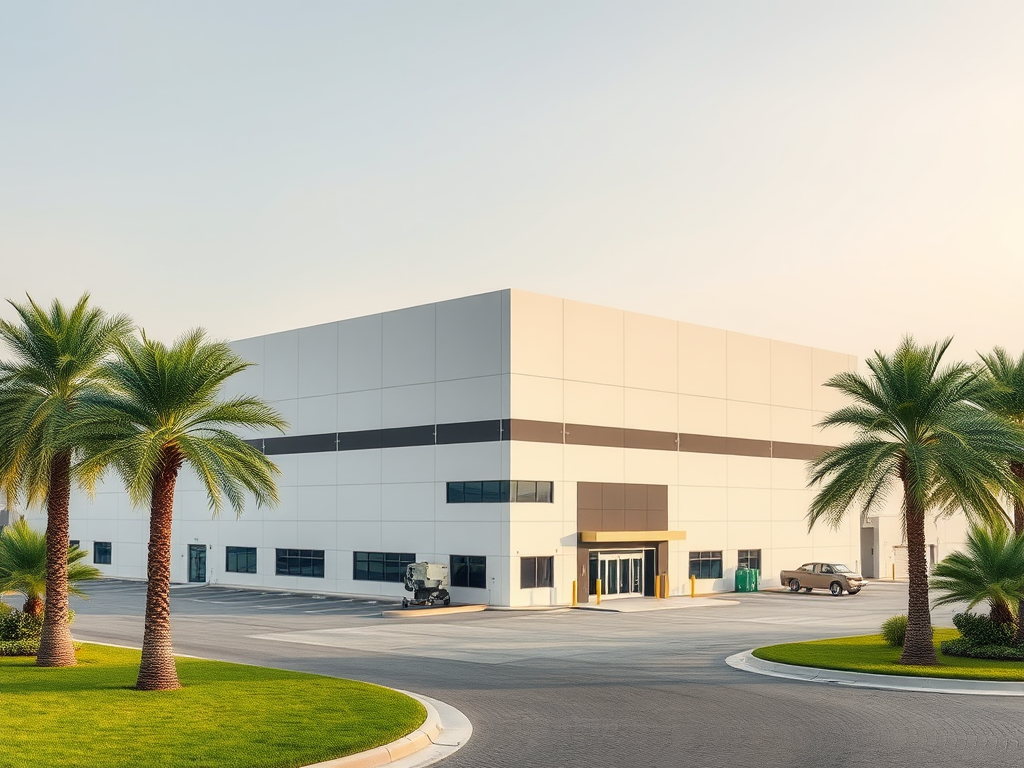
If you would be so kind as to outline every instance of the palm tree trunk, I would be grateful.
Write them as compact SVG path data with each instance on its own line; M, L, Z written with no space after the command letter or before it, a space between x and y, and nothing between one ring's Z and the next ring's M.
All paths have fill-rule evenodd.
M75 666L76 660L68 620L69 603L68 598L67 563L69 540L70 472L71 457L70 452L65 451L56 455L51 461L46 503L47 509L46 546L47 556L45 606L40 646L35 665L45 667Z
M1017 537L1024 535L1024 500L1015 494L1013 498L1014 518L1014 532ZM1016 626L1016 641L1018 645L1024 645L1024 601L1019 601L1018 606ZM1020 482L1024 483L1024 464L1017 462L1010 462L1010 470Z
M925 512L905 489L906 521L909 568L908 624L900 663L911 665L937 665L937 659L934 646L929 604L925 525Z
M180 461L174 461L166 451L152 491L147 571L148 578L143 646L139 675L136 686L137 690L174 690L180 688L173 652L170 616L171 531L173 510L173 497Z

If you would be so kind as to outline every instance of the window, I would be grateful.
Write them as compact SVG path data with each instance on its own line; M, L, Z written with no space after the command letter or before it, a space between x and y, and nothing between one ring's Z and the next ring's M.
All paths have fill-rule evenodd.
M553 587L553 557L522 557L521 562L521 574L520 587L524 589L529 588Z
M111 559L112 549L111 542L99 542L94 542L93 555L93 560L94 564L111 564Z
M690 558L689 575L700 579L717 578L722 578L723 573L722 564L722 551L698 551L689 553Z
M240 573L257 573L257 551L255 547L238 547L228 546L226 549L226 571ZM278 550L279 558L281 550Z
M276 575L286 575L324 578L324 550L298 549L276 549Z
M738 555L738 568L746 568L761 571L761 549L755 550L739 550Z
M447 483L447 503L497 503L502 502L535 503L553 503L553 481L520 481L496 480L494 481L468 481Z
M353 552L353 559L354 568L353 579L358 580L376 581L402 583L404 579L407 566L417 560L414 553L355 552Z
M70 540L69 543L69 548L80 548L80 540Z
M450 576L451 586L486 589L486 558L481 556L450 555Z

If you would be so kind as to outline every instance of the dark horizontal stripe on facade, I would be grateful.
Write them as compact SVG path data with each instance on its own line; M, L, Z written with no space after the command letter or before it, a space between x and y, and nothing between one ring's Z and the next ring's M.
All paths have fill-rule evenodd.
M253 439L245 441L268 455L307 453L508 441L517 441L723 455L801 460L814 460L830 448L822 445L695 434L518 419L503 419L317 434Z

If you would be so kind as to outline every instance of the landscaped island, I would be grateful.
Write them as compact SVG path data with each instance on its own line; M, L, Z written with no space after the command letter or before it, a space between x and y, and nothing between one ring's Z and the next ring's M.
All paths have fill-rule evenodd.
M361 682L266 668L178 657L178 669L185 688L148 695L133 689L140 659L140 651L86 644L78 652L78 666L61 669L38 668L31 657L0 657L0 697L4 712L4 745L0 752L0 768L62 767L67 768L133 768L137 766L243 768L293 768L382 746L415 730L427 717L422 704L393 690Z
M881 635L868 635L765 646L752 651L755 657L772 662L802 666L874 674L1001 681L1024 681L1024 661L1005 661L947 656L938 647L942 641L955 639L960 636L956 629L937 628L934 633L938 666L911 666L899 664L901 648L887 644Z

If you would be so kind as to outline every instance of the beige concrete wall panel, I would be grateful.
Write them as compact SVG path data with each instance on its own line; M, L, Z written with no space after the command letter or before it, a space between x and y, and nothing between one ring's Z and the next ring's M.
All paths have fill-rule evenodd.
M778 489L801 490L807 488L808 476L807 463L802 461L772 459L771 464L771 488Z
M728 511L728 500L726 488L720 487L679 486L679 518L688 535L688 540L693 541L690 526L701 521L723 521L727 519Z
M678 383L678 322L646 315L624 312L624 382L626 387L676 394Z
M628 483L663 483L674 485L678 482L678 453L673 450L625 450L624 455L624 480ZM627 443L629 436L627 432Z
M514 374L510 376L510 418L563 423L564 419L563 396L563 381L560 379Z
M502 339L503 325L501 292L494 292L437 303L435 311L436 333L436 381L497 375L502 373Z
M469 378L438 382L435 389L436 405L435 417L438 423L451 423L469 421L497 420L502 418L502 398L501 375L474 378Z
M728 568L736 568L738 564L738 550L757 549L762 550L762 559L771 548L773 539L773 532L772 525L767 522L736 522L730 521L727 528L727 534L730 550L729 556L724 564ZM762 563L762 573L767 574L764 561Z
M624 389L620 387L566 380L564 384L564 414L566 423L599 426L624 427Z
M624 463L621 451L611 451L606 448L582 445L564 445L564 479L570 481L588 480L602 482L624 482Z
M728 422L728 401L724 399L686 395L679 395L677 399L678 417L678 432L683 433L705 435L716 435L723 436L727 434Z
M383 318L383 387L389 387L426 383L435 381L435 305L430 304L384 313Z
M509 451L508 459L509 475L510 479L560 480L562 476L563 448L560 442L556 444L534 443L525 444L514 442L501 442L502 451Z
M811 407L818 411L831 412L840 408L847 404L845 396L833 388L824 386L825 382L838 373L850 370L856 370L856 359L846 354L817 349L812 349L812 400Z
M377 389L382 386L383 318L382 314L378 314L338 322L338 392L352 392L371 389Z
M763 522L770 525L772 518L772 496L770 490L754 488L729 488L727 493L728 505L728 518L730 522Z
M814 490L780 489L772 489L772 519L776 521L793 520L800 521L806 528L806 517L809 506L814 494ZM824 521L817 525L828 525Z
M563 378L563 299L512 290L510 296L510 371L515 374L524 374L559 379Z
M773 340L770 342L771 358L771 402L776 405L807 409L812 409L813 370L812 363L812 348Z
M771 348L769 339L729 332L727 346L728 366L727 399L768 404L771 400Z
M726 398L728 362L727 353L727 331L679 322L677 330L679 347L678 358L679 373L678 378L678 389L679 393L715 398Z
M771 439L771 408L767 405L738 401L729 401L727 405L727 437L733 437L754 439L765 441Z
M563 305L564 315L564 377L568 380L611 385L622 387L624 380L624 311L565 300Z
M338 390L338 323L329 323L300 329L298 333L298 396L303 397L335 394Z
M772 406L770 410L771 428L771 440L776 441L804 444L809 444L813 442L815 417L814 412L808 409Z
M727 456L701 453L681 453L678 457L678 481L680 485L691 486L716 486L723 487L728 484L728 469Z
M678 425L678 395L672 393L626 388L624 392L624 426L628 428L675 433Z
M761 457L735 456L727 456L728 486L738 488L752 488L771 489L771 461Z

